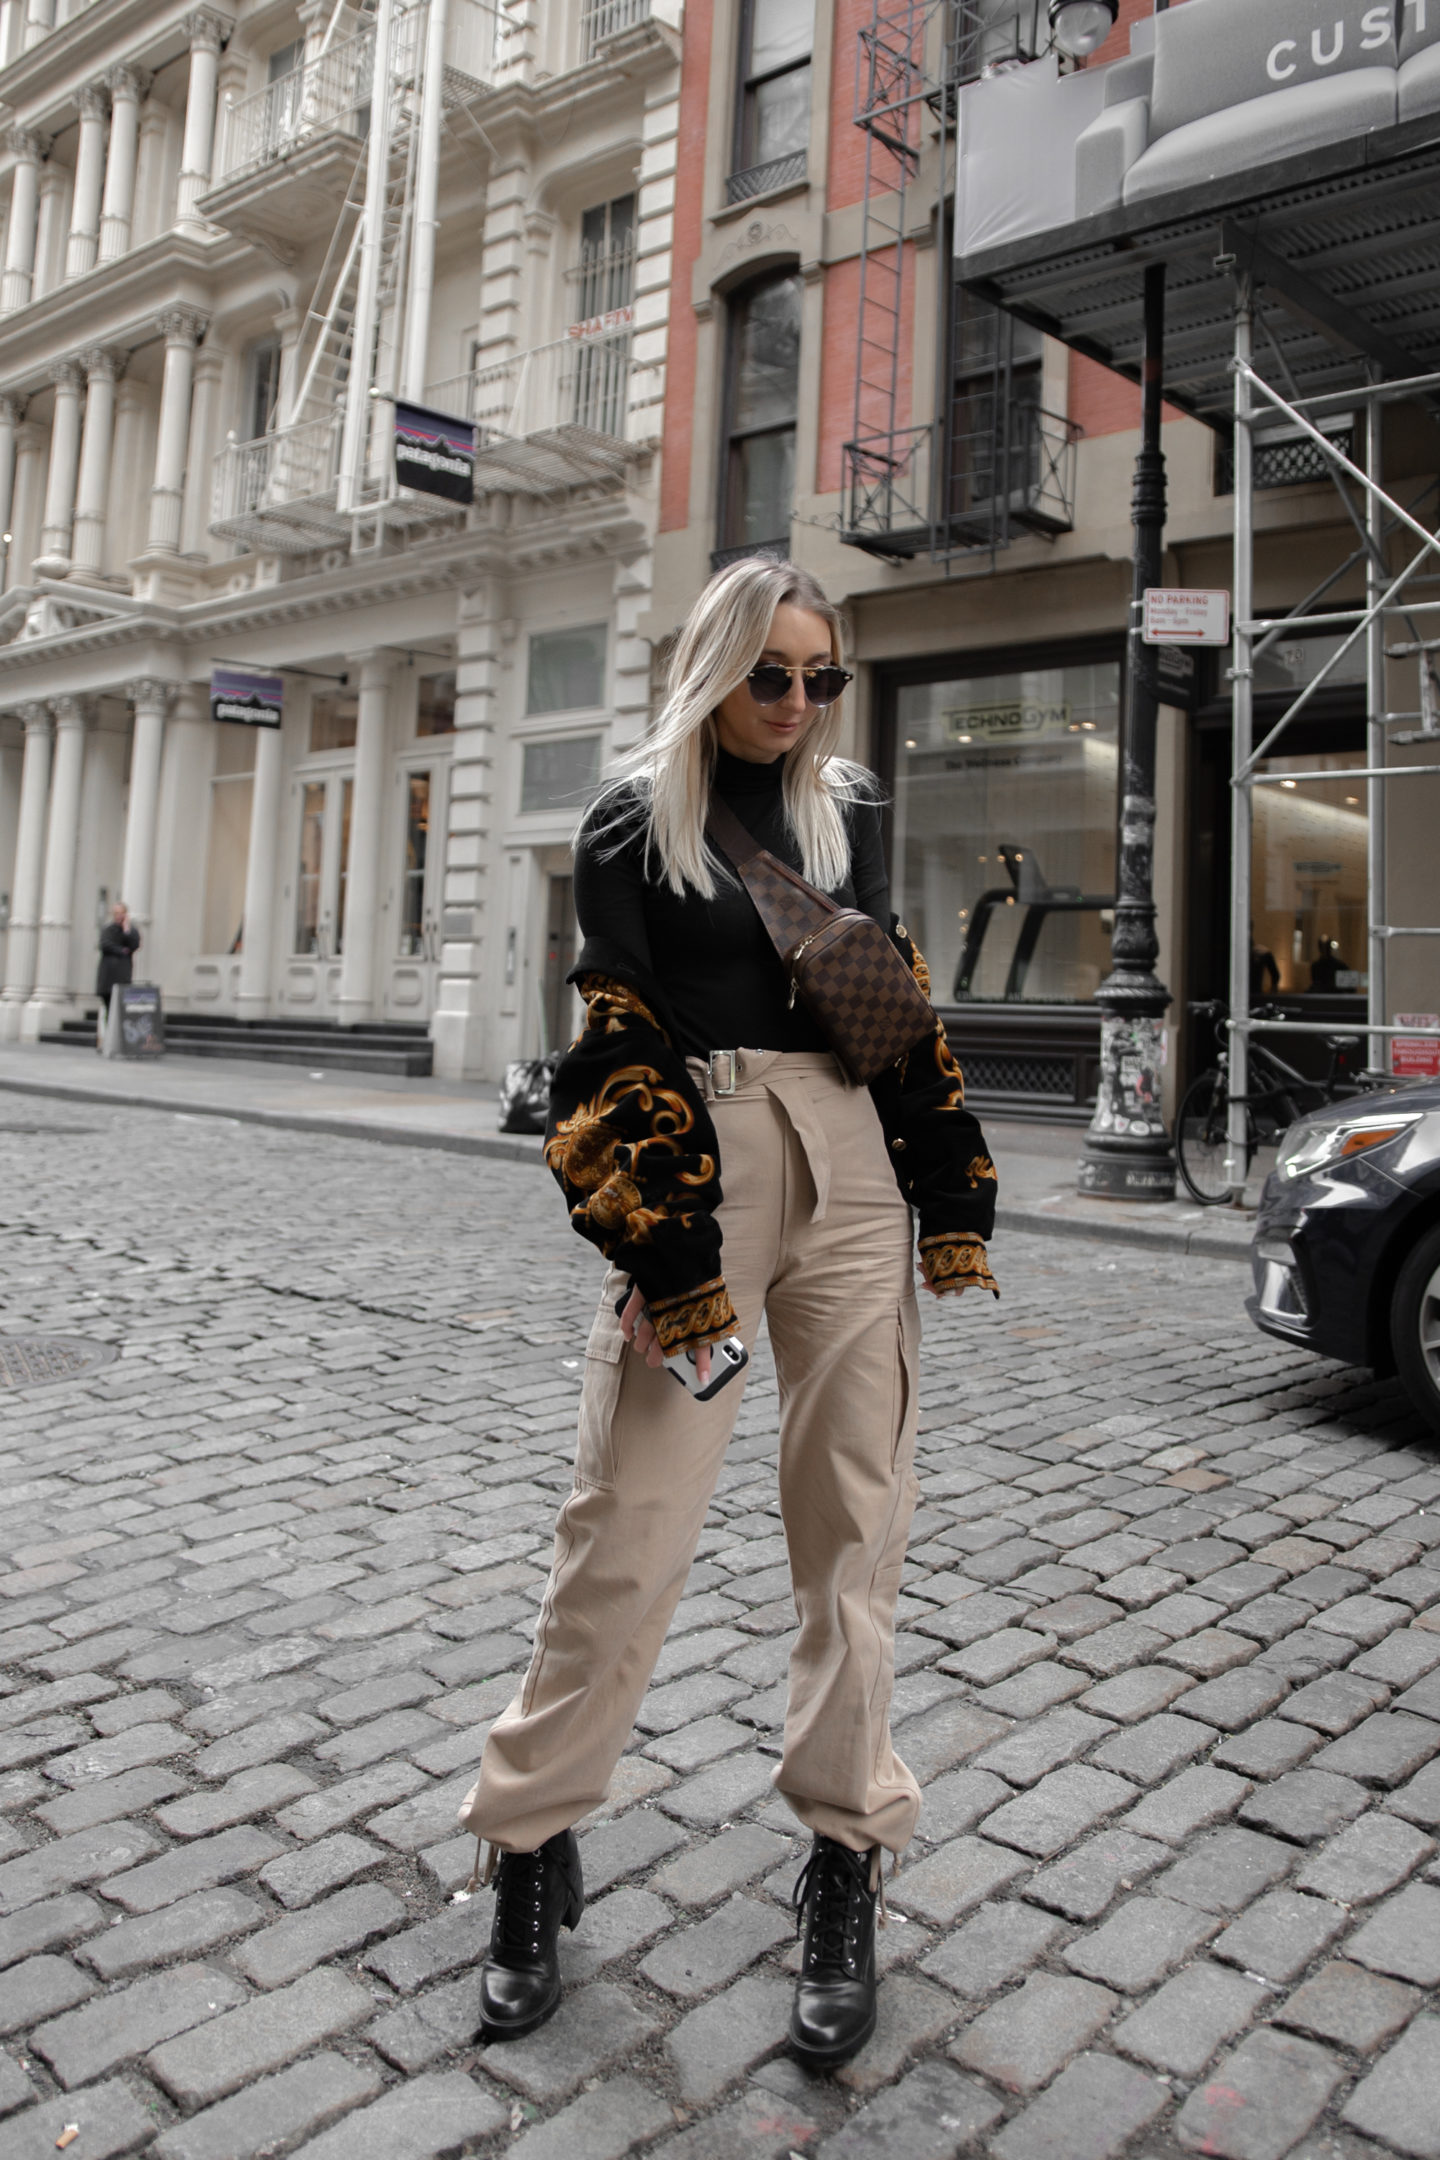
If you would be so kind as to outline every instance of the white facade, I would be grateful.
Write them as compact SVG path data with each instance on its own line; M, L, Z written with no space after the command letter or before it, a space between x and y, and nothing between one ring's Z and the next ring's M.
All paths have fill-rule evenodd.
M665 359L679 81L679 0L418 0L241 1L234 11L132 0L0 0L0 97L9 124L0 161L0 514L7 536L0 610L0 1039L34 1040L87 1007L102 911L123 896L145 939L139 973L162 984L169 1009L252 1022L429 1023L438 1073L487 1076L568 1024L568 837L584 783L646 724L652 655L635 627L648 606ZM395 394L477 421L476 501L468 509L395 487L389 399ZM207 686L215 662L285 674L281 730L211 722Z

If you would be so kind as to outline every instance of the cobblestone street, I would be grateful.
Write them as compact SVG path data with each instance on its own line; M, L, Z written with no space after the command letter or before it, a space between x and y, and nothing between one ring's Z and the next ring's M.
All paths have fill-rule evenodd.
M585 1336L600 1272L538 1168L160 1113L8 1097L0 1107L0 1334L82 1337L119 1355L74 1379L0 1391L0 2114L6 2160L154 2153L158 2160L414 2160L460 2152L538 2160L862 2160L1025 2160L1440 2157L1440 1453L1397 1389L1259 1337L1243 1315L1244 1267L1118 1245L1010 1233L994 1249L1005 1298L927 1308L916 1519L897 1644L896 1743L927 1789L919 1837L891 1883L878 2035L835 2079L809 2079L782 2052L795 1954L789 1896L806 1848L773 1792L791 1611L774 1481L775 1387L762 1345L690 1583L609 1803L581 1834L589 1909L564 1951L570 1988L553 2023L508 2048L472 2040L490 1894L462 1895L476 1852L454 1824L485 1734L524 1666L569 1463Z

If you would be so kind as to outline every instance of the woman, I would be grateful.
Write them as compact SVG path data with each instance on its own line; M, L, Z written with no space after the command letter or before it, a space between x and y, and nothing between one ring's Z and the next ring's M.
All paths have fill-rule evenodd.
M766 1316L780 1387L779 1493L798 1615L778 1789L815 1840L795 1898L806 1936L790 2036L801 2061L824 2068L851 2056L875 2027L874 1917L882 1848L899 1855L915 1827L920 1792L889 1741L894 1614L912 1505L918 1335L908 1201L919 1207L921 1265L932 1292L994 1287L982 1243L994 1220L994 1174L940 1026L868 1090L851 1086L804 1008L792 1007L784 968L747 893L705 837L712 793L770 850L835 899L893 926L871 776L835 757L844 674L838 615L813 580L789 565L749 558L713 577L691 613L673 657L668 704L632 768L587 814L577 841L575 895L584 946L572 978L587 1005L587 1025L556 1073L546 1151L580 1231L611 1261L587 1349L574 1490L563 1505L531 1665L518 1697L494 1725L460 1819L488 1843L498 1896L481 1985L482 2034L493 2041L533 2030L559 2002L558 1927L578 1922L584 1897L573 1824L603 1800L683 1588L740 1401L741 1380L703 1405L675 1384L664 1362L693 1352L698 1385L708 1380L712 1346L735 1332L751 1347ZM898 926L893 939L928 994L924 961Z

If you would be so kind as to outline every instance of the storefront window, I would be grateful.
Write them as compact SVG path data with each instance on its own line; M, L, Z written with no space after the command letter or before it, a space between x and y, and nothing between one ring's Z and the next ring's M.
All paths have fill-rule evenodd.
M240 951L252 804L256 730L246 726L222 723L217 727L216 762L211 787L210 833L206 859L205 951L213 955Z
M422 738L453 733L455 728L456 672L452 670L438 674L420 677L418 688L416 735Z
M896 762L892 880L896 908L930 962L936 1002L998 1001L1054 1004L1088 1002L1110 967L1109 934L1114 896L1121 665L1115 659L903 685L896 692Z
M1368 986L1366 921L1368 824L1364 782L1348 775L1365 764L1364 751L1265 759L1259 769L1264 774L1322 771L1336 776L1320 780L1284 780L1254 788L1252 871L1252 996L1359 993Z
M428 771L408 775L399 951L402 957L421 957L424 952L424 907L429 828L431 780Z
M1323 695L1349 690L1355 699L1353 722L1336 717L1323 723L1326 741L1346 740L1348 747L1318 754L1305 749L1264 760L1257 770L1263 774L1332 771L1337 777L1315 782L1283 778L1253 790L1252 889L1252 998L1364 992L1369 981L1366 924L1368 821L1364 782L1345 775L1366 765L1361 718L1366 663L1365 642L1336 635L1282 638L1256 656L1256 744L1266 736L1288 701L1334 657ZM1290 752L1290 741L1282 735L1279 747Z
M324 834L325 787L323 782L305 783L302 797L300 842L296 892L296 913L292 950L298 955L315 955L319 953L320 900Z
M578 809L598 782L600 770L600 737L593 735L525 743L522 750L521 813Z

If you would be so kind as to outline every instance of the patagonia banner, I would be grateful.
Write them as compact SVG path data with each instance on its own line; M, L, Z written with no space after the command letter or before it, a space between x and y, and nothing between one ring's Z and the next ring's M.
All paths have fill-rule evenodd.
M396 483L459 503L470 504L474 495L475 432L473 423L398 400L395 404L395 467Z
M212 671L210 690L211 720L279 729L283 716L283 680L277 675L252 673L229 668L214 667Z

